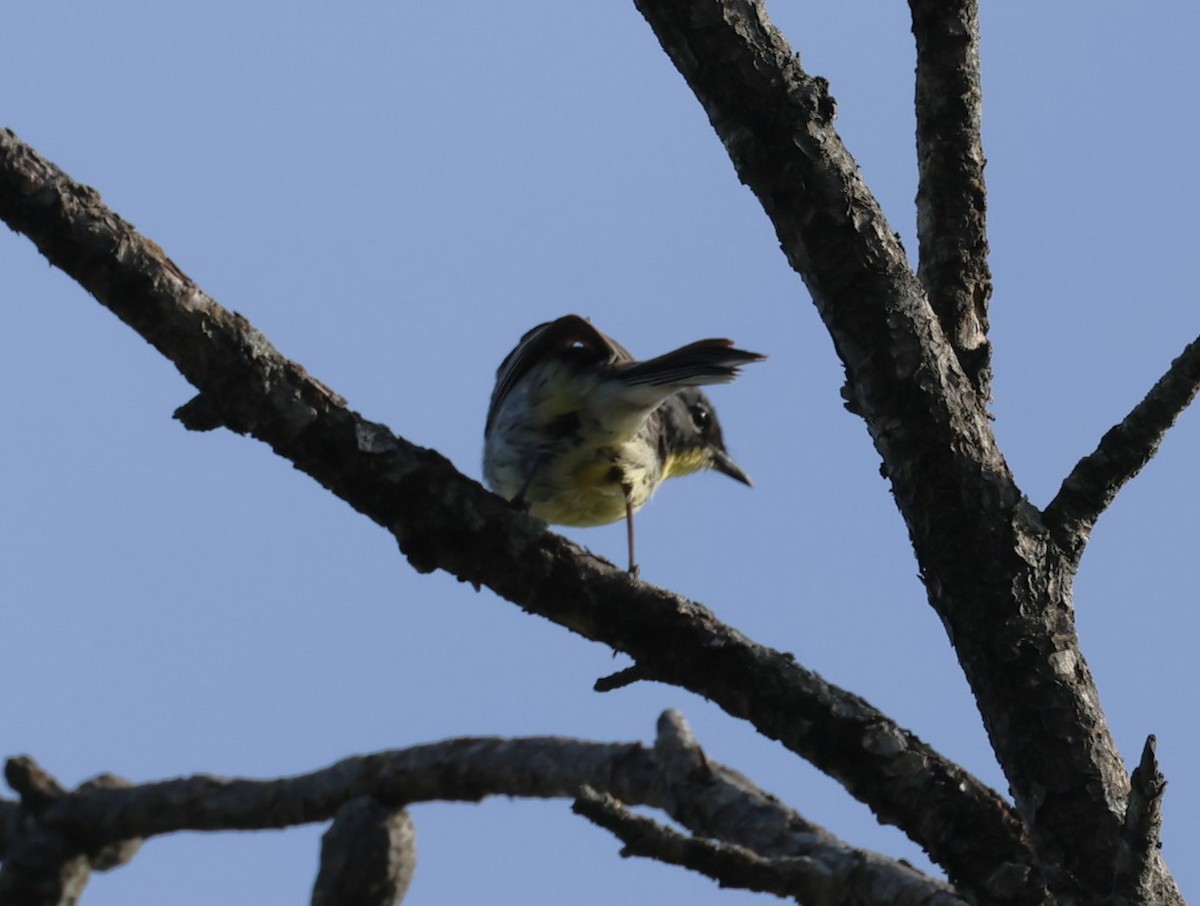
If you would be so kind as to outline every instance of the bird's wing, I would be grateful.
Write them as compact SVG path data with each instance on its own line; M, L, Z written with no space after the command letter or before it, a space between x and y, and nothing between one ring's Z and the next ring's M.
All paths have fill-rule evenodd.
M572 314L538 325L527 332L498 368L496 384L490 402L486 425L489 432L496 414L513 388L536 364L561 351L577 347L593 355L597 363L614 364L633 361L632 356L617 342L601 332L580 316Z

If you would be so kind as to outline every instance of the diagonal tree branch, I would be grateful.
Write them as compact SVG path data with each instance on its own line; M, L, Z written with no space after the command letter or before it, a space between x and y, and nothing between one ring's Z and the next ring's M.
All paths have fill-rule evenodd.
M809 855L766 857L746 847L686 836L656 821L633 813L616 799L584 787L572 810L613 833L624 843L621 856L641 856L689 868L718 881L721 886L773 893L804 904L833 903L861 906L967 906L951 890L908 868L888 862L880 872L869 854L829 849Z
M660 717L654 748L655 759L663 773L669 803L662 807L696 835L730 845L711 849L701 841L658 832L660 825L630 816L632 823L626 822L627 811L618 803L601 801L584 793L575 809L613 831L639 854L668 859L709 874L724 885L741 886L740 879L753 889L768 889L778 893L802 894L806 902L896 903L955 895L948 886L937 891L926 876L871 853L855 849L794 813L786 814L776 801L736 772L714 767L693 736L690 728L679 713L669 710ZM630 828L649 851L638 850L636 842L623 834L622 828Z
M721 887L772 893L781 897L790 896L803 903L803 895L811 895L821 869L805 860L791 872L779 864L784 860L766 858L734 844L724 844L684 835L657 821L635 814L613 797L599 794L585 786L571 810L613 834L624 844L621 857L639 856L687 868L717 881Z
M631 655L652 677L698 692L829 773L886 822L897 825L930 853L955 881L996 899L1038 900L1042 889L1021 821L995 793L862 700L797 665L792 657L758 645L720 622L704 607L640 582L564 540L460 474L440 454L414 446L341 406L340 398L281 355L240 316L226 311L189 281L160 250L105 207L93 190L75 183L8 132L0 130L0 218L30 237L42 252L163 353L201 392L210 418L262 440L365 515L391 531L413 566L425 572L439 567L477 586L484 584L528 610ZM992 890L996 866L1014 866L1023 882Z
M909 0L917 52L916 85L917 152L920 178L916 201L919 245L919 277L944 332L956 353L960 364L982 400L989 400L991 376L987 309L992 290L986 224L985 160L981 134L982 89L980 71L978 0Z
M1126 483L1136 476L1157 451L1165 434L1200 390L1200 337L1188 344L1148 393L1121 422L1104 434L1096 450L1081 459L1066 478L1054 498L1044 511L1044 520L1058 543L1074 564L1081 558L1095 523Z

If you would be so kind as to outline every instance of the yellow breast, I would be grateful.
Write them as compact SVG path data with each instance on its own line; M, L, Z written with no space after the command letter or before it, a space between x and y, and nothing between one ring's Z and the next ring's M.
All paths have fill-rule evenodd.
M547 466L533 482L527 495L533 514L553 524L580 526L593 526L613 523L626 516L626 491L633 510L637 511L650 499L661 477L657 461L648 445L634 441L615 449L610 447L578 452L574 455L563 457Z

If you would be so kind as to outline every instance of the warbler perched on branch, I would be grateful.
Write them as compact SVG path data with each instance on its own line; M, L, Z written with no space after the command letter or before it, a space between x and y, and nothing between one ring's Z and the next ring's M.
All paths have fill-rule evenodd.
M742 365L764 359L764 355L735 348L728 339L703 339L649 360L635 360L626 349L578 315L567 315L529 330L499 367L486 421L483 472L488 485L496 492L550 523L575 526L603 525L626 518L630 572L636 574L632 518L665 479L713 468L749 486L750 478L727 452L714 408L699 387L732 381Z

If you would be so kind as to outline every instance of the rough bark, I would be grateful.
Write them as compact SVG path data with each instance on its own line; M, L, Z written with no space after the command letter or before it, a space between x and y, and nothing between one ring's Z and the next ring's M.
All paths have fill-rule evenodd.
M833 127L835 106L824 80L808 74L758 2L747 0L637 0L638 6L703 107L742 180L759 198L792 265L803 278L847 372L847 405L864 418L908 529L931 604L942 619L974 694L994 749L1053 890L1060 896L1093 898L1111 890L1129 784L1075 632L1071 588L1075 559L1058 546L1016 484L995 441L985 408L899 243Z
M491 795L569 799L601 793L619 804L656 807L693 833L774 860L788 860L790 880L802 886L818 885L836 901L851 900L871 906L887 906L897 894L907 903L963 906L947 885L894 860L853 848L754 786L745 777L708 758L676 711L660 717L655 745L604 744L554 737L519 739L462 739L350 758L309 774L274 780L245 780L199 776L142 785L86 784L68 793L27 757L8 761L7 773L31 816L0 849L0 906L64 906L73 903L98 855L119 850L131 855L130 842L173 832L280 828L335 819L325 837L314 903L398 903L416 861L412 824L403 806L420 801L477 801ZM707 861L701 844L689 867L724 876L731 883L763 877L762 871L736 879L721 869L728 852L721 848ZM39 790L49 785L55 789L47 798Z
M639 856L685 867L710 877L724 887L771 893L804 904L834 903L847 905L886 904L893 906L968 906L948 890L939 891L915 871L907 878L904 869L889 871L884 878L869 861L853 857L841 863L807 856L765 857L746 847L686 835L633 812L611 796L601 796L586 788L576 802L573 810L619 837L623 844L622 857Z
M1081 459L1064 481L1059 491L1045 510L1044 520L1059 546L1076 564L1082 555L1095 523L1122 487L1138 473L1154 455L1167 431L1200 390L1200 337L1188 345L1144 398L1126 417L1103 436L1096 450Z
M313 891L312 906L393 906L402 902L412 879L416 862L415 829L407 809L387 806L370 797L360 797L344 804L338 811L333 822L322 838L320 867Z
M93 870L105 871L125 863L135 855L142 842L140 835L133 834L121 839L114 839L89 849L81 845L72 832L44 819L73 795L29 758L10 758L5 765L5 777L10 786L22 796L19 803L0 801L0 859L4 860L0 874L0 905L5 906L76 906ZM127 788L128 783L111 775L101 775L81 785L76 793L83 794Z
M917 120L918 193L916 198L920 281L962 369L983 402L990 398L991 361L987 309L992 290L986 229L985 160L982 143L982 92L980 68L978 6L977 0L909 0L917 52L915 105Z

